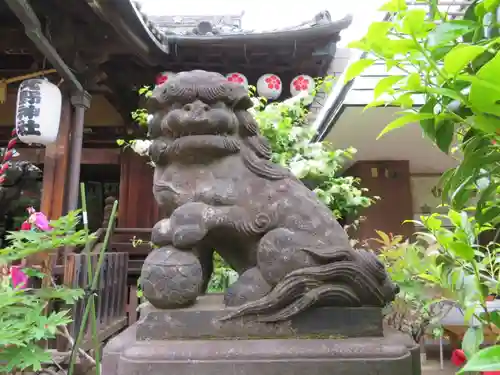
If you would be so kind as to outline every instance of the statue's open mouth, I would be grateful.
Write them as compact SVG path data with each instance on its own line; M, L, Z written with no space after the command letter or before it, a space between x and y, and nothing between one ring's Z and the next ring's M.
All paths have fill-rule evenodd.
M200 131L196 132L174 133L172 131L171 136L173 140L190 138L197 137L195 138L203 137L207 138L207 139L215 137L231 137L233 134L229 132L217 132L215 133L211 132L207 132Z
M211 150L215 151L217 150L222 151L223 154L238 152L240 148L240 143L238 138L226 133L221 133L219 134L191 134L179 135L175 138L172 137L172 142L168 144L166 152L171 155L180 155L185 152L190 152L199 150L203 150L207 151Z

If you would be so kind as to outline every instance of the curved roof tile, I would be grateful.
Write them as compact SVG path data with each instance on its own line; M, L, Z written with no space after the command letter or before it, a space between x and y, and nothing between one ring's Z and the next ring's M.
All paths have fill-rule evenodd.
M269 45L270 50L274 50L276 45L292 42L307 42L330 37L333 41L338 40L338 34L352 23L352 16L349 15L337 21L332 21L328 11L319 14L311 21L303 23L295 27L262 32L245 31L240 29L235 32L203 33L178 34L170 30L162 30L154 20L141 10L141 2L134 0L111 1L105 0L87 0L96 12L116 29L119 34L128 42L136 45L142 53L147 52L148 56L142 56L147 61L151 55L168 54L172 45L197 46L216 43L220 46L233 46L238 43L261 45Z

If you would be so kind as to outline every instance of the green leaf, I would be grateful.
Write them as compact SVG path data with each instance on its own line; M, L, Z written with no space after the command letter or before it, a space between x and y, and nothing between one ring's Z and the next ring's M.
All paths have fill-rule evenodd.
M432 49L444 46L462 36L474 30L476 23L472 21L464 20L452 20L450 21L444 22L438 25L434 30L429 33L427 46Z
M478 350L480 346L484 340L484 333L482 327L469 327L464 336L462 343L462 348L467 358L471 358Z
M455 90L442 87L430 87L428 86L425 88L427 92L441 96L443 96L451 98L457 100L462 101L463 98L459 92Z
M440 150L447 154L449 153L451 144L453 140L453 138L455 131L455 124L452 120L446 119L437 123L437 127L435 139L436 143Z
M436 99L431 97L420 109L418 113L433 116L427 119L420 120L420 125L425 135L429 138L434 142L436 137L436 128L434 125L434 120L435 118L434 113L434 109L437 103Z
M423 222L426 228L430 230L431 231L435 231L442 227L442 221L439 219L434 215L427 216L429 217L424 218Z
M407 77L406 88L407 90L414 91L420 90L422 87L421 78L419 74L420 73L412 73Z
M460 228L461 226L462 217L461 216L457 211L453 210L450 209L448 212L448 216L450 220L455 227Z
M348 43L347 47L353 49L357 49L368 52L369 50L370 52L370 48L369 44L366 43L366 40L358 40L356 41L352 41Z
M393 12L398 12L405 11L408 7L405 0L390 0L379 8L380 11Z
M500 128L500 120L498 117L486 114L479 114L474 116L473 116L468 119L468 123L473 127L478 129L488 134L493 134L497 132Z
M393 86L404 78L406 77L402 75L392 76L393 75L382 78L379 82L378 82L374 89L374 98L375 100L383 94L389 92L393 91Z
M489 315L491 322L492 323L498 328L500 328L500 312L498 311L491 311L489 314Z
M350 81L361 74L364 70L371 66L376 61L372 59L361 59L349 65L347 69L344 81L346 83Z
M406 13L403 19L402 28L402 32L411 35L419 35L424 29L426 25L426 18L427 14L426 10L422 9L412 9Z
M459 44L450 51L444 58L444 68L447 73L453 76L457 75L461 71L478 56L484 52L485 48L477 45L473 45Z
M500 71L500 55L498 52L491 60L481 67L475 76L459 75L456 79L468 80L472 83L470 88L469 99L471 102L474 110L477 109L484 112L500 116L500 105L497 103L500 99L500 74L497 73Z
M496 371L500 371L500 345L495 345L481 350L469 357L467 362L463 368L457 374L462 374L466 372L475 372Z
M381 138L382 136L391 131L402 127L410 123L414 123L423 120L432 118L435 116L432 114L428 114L411 112L399 117L387 125L381 132L377 137L377 139Z
M397 105L404 109L409 109L413 108L414 102L412 97L412 93L406 93L402 95L401 95L395 100L390 103L393 105Z
M391 22L386 21L383 21L379 22L372 22L369 27L366 35L366 39L370 42L372 43L376 43L380 41L386 39L387 34L392 27L393 27L393 23Z
M473 260L475 255L474 250L472 247L465 243L461 242L450 242L448 245L451 251L457 256L463 259L468 261L472 261Z
M500 0L484 0L483 3L486 12L492 12L496 11L496 10L500 4Z

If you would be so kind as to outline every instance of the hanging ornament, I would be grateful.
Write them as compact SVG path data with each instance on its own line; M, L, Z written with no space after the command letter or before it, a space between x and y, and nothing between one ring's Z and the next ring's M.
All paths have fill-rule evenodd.
M11 138L8 143L7 147L5 148L2 160L2 164L0 166L0 186L5 182L7 171L10 165L9 163L12 158L16 156L16 151L14 148L17 142L17 136L15 128L11 133Z
M290 92L292 96L300 95L303 97L302 102L306 105L311 104L313 100L313 96L312 95L314 90L316 86L315 82L313 78L307 75L299 75L294 78L291 82L290 87Z
M226 75L227 80L231 82L240 84L244 86L246 90L247 88L248 90L248 81L245 75L242 74L238 72L234 72Z
M45 79L29 79L24 81L20 84L17 97L16 112L16 132L19 139L22 143L49 145L56 141L59 129L62 103L62 96L58 87Z
M156 85L160 85L166 82L171 79L176 75L174 72L166 71L167 72L163 72L157 75L155 81Z
M314 90L316 85L313 78L307 75L299 75L292 80L290 86L290 92L292 96L295 96L304 91L306 91L311 94Z
M273 74L264 74L258 79L257 84L257 91L259 95L268 99L277 99L281 95L282 89L282 81L277 75Z

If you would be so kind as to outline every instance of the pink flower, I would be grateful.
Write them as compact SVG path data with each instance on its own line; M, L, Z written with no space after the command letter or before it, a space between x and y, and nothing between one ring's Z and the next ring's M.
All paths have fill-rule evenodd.
M28 276L23 272L19 266L11 266L10 271L11 278L12 282L12 287L15 288L23 289L27 287L28 281Z
M44 214L40 212L36 212L33 207L29 207L27 210L30 215L28 219L28 223L34 225L38 229L42 231L50 231L51 229L49 222L47 218Z

